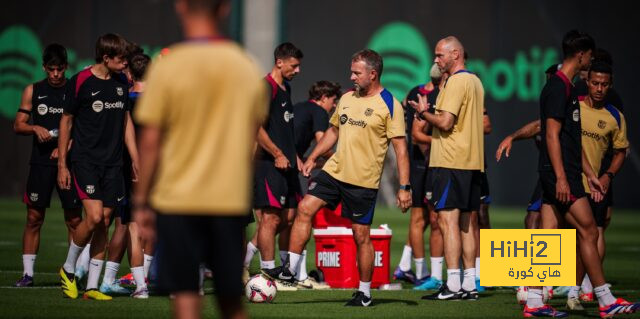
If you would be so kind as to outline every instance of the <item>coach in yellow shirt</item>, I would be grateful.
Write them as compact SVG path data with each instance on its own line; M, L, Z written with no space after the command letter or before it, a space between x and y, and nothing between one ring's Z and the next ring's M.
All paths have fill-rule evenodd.
M433 130L429 168L430 179L432 183L432 201L438 216L438 222L443 235L448 277L446 285L433 295L424 296L423 299L438 300L477 299L478 295L475 283L475 260L476 244L473 233L477 227L477 212L480 205L481 173L484 169L483 118L484 102L484 90L479 77L465 69L464 48L457 38L450 36L439 41L435 50L435 61L442 71L451 74L436 101L435 114L427 112L428 105L425 97L420 97L418 101L410 104L418 110L420 116L434 126ZM464 280L460 282L459 260L462 254L464 269Z
M318 157L330 150L339 139L336 153L329 159L319 174L310 181L308 192L298 206L298 212L291 232L288 264L270 271L263 270L263 274L273 279L294 282L298 263L302 260L300 255L310 237L311 221L316 212L325 205L333 209L342 201L342 215L351 219L354 238L358 249L358 264L360 279L360 287L346 306L369 306L372 302L370 290L374 261L374 250L369 236L383 164L390 140L396 153L400 187L397 196L397 204L405 212L411 205L411 197L409 181L409 164L405 134L404 114L401 104L379 83L384 65L381 56L373 50L361 50L353 55L351 62L351 79L355 85L355 90L343 95L330 121L331 125L308 158L303 167L303 175L308 176Z
M133 195L134 216L147 240L151 238L154 216L158 233L158 247L162 247L162 253L158 258L158 286L163 291L174 294L173 309L174 316L180 318L196 316L201 310L201 299L199 295L199 266L204 261L212 267L217 300L222 318L241 318L248 317L242 306L243 287L241 280L244 231L251 200L252 153L257 129L266 114L267 101L266 90L258 65L236 44L219 36L217 24L230 9L230 0L211 1L177 0L176 7L187 42L171 46L171 53L151 65L147 78L147 86L134 115L143 128L140 138L140 175ZM158 212L157 218L149 206Z

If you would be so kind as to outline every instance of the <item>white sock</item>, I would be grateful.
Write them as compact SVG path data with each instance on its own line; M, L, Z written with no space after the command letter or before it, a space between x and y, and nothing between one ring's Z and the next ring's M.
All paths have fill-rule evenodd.
M71 240L70 244L67 257L65 262L63 266L63 268L66 272L71 274L75 273L75 268L76 262L83 248L83 247L78 246Z
M105 272L103 278L103 284L108 284L110 285L114 283L115 279L116 276L119 270L120 263L115 262L107 261L105 267Z
M296 280L301 281L305 280L308 276L306 266L306 262L307 250L303 250L300 260L300 261L296 270Z
M82 269L86 272L87 271L89 267L90 255L90 244L87 244L83 249L80 255L75 264L76 270Z
M416 277L417 279L421 279L427 276L428 275L428 271L425 275L425 262L424 258L414 258L414 261L416 269Z
M400 270L404 271L408 271L411 270L411 266L412 248L409 246L405 245L403 249L403 251L399 265Z
M284 266L289 253L290 252L286 251L280 250L279 253L281 261L281 265L283 265Z
M461 273L460 269L447 269L447 283L446 283L449 290L453 292L457 292L460 291L461 287L460 278L460 273Z
M476 257L475 262L475 269L476 275L475 273L476 278L480 279L480 257Z
M444 257L432 257L430 258L431 262L431 276L435 279L442 281L443 279L442 272L442 268Z
M368 297L369 299L371 296L370 290L371 284L371 282L366 282L360 281L358 290L364 293L364 295Z
M591 282L590 281L588 274L586 274L581 285L581 290L582 288L583 293L592 293L593 291L593 287Z
M274 269L275 267L275 260L265 261L262 260L260 261L261 265L261 269Z
M538 308L544 306L543 299L543 294L542 289L533 289L529 288L528 291L526 304L528 308Z
M604 285L597 287L594 288L594 291L597 297L600 308L601 307L607 306L612 304L616 302L616 299L612 294L609 288L605 283Z
M577 299L579 296L580 286L571 286L568 293L567 298L569 299L573 298Z
M97 289L98 287L98 283L104 261L105 260L96 259L92 258L90 261L88 274L87 285L87 290L92 289Z
M299 263L301 262L302 256L301 254L298 254L291 252L289 254L289 271L294 275L296 275L296 271L299 267Z
M255 254L258 250L258 249L250 240L247 244L246 253L244 261L244 267L249 268L251 262Z
M36 259L36 255L34 254L24 254L22 255L23 265L23 274L32 277L34 276L34 264Z
M140 291L146 289L147 287L144 274L144 268L141 266L137 267L132 267L131 269L134 279L136 283L136 291Z
M467 291L471 291L475 289L476 289L475 281L476 275L476 269L474 268L469 268L464 270L464 275L463 279L462 288Z
M148 275L150 267L154 257L155 256L151 255L144 254L144 258L143 265L144 274L145 278L148 278Z

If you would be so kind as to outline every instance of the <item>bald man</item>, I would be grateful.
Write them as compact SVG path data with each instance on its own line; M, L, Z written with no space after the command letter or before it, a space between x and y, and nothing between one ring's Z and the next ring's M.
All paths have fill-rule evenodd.
M435 293L421 298L431 300L477 300L478 296L475 281L475 272L476 243L474 232L478 226L477 213L480 207L481 174L484 170L483 119L484 101L484 91L480 78L465 69L464 48L457 38L451 36L438 41L435 51L435 62L442 72L450 74L436 101L434 113L428 112L430 106L425 97L419 96L418 102L411 101L419 116L433 126L432 140L428 173L431 177L432 189L432 202L438 215L438 224L443 235L445 260L448 274L447 282ZM464 278L461 284L459 262L462 254L464 269Z

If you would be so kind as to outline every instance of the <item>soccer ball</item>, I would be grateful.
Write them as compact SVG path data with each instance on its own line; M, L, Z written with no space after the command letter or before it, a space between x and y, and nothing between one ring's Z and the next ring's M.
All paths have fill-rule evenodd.
M519 304L523 305L526 304L528 295L528 287L526 286L521 286L517 288L516 292L517 292L516 296ZM545 286L542 287L543 295L543 303L545 303L546 304L549 299L549 289Z
M267 279L260 275L255 275L249 280L245 286L245 295L249 301L255 303L272 302L276 295L277 289L275 284L272 280Z

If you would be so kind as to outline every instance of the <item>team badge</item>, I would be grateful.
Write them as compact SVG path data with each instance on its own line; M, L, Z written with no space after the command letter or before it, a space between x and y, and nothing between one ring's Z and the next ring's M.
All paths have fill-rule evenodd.
M427 200L431 200L432 198L432 192L426 192L425 197Z
M294 118L294 113L291 113L287 111L285 111L284 114L284 119L286 123L287 121L287 123L292 119Z
M310 191L314 189L317 185L317 182L311 182L309 185L308 190Z
M605 129L606 125L606 122L602 120L599 120L597 125L599 125L597 126L601 129Z
M85 188L86 193L89 194L93 194L95 192L95 188L94 185L87 185Z
M124 95L123 94L123 88L121 87L117 87L116 90L117 90L117 94L120 96Z
M36 202L37 201L39 196L38 197L38 193L30 193L30 197L29 197L32 202Z
M43 115L45 115L47 113L48 109L47 105L43 104L41 104L37 106L37 110L38 114Z
M285 196L281 196L280 199L280 204L283 205L284 205L286 200Z
M345 114L342 114L340 117L340 122L341 124L345 124L347 122L348 118L349 117Z
M367 108L364 114L366 115L364 116L371 116L373 113L373 109L369 108Z
M99 100L95 100L92 105L92 109L96 112L101 112L103 110L104 106L103 102Z
M578 109L577 109L573 111L572 117L575 122L579 122L580 120L580 113Z

